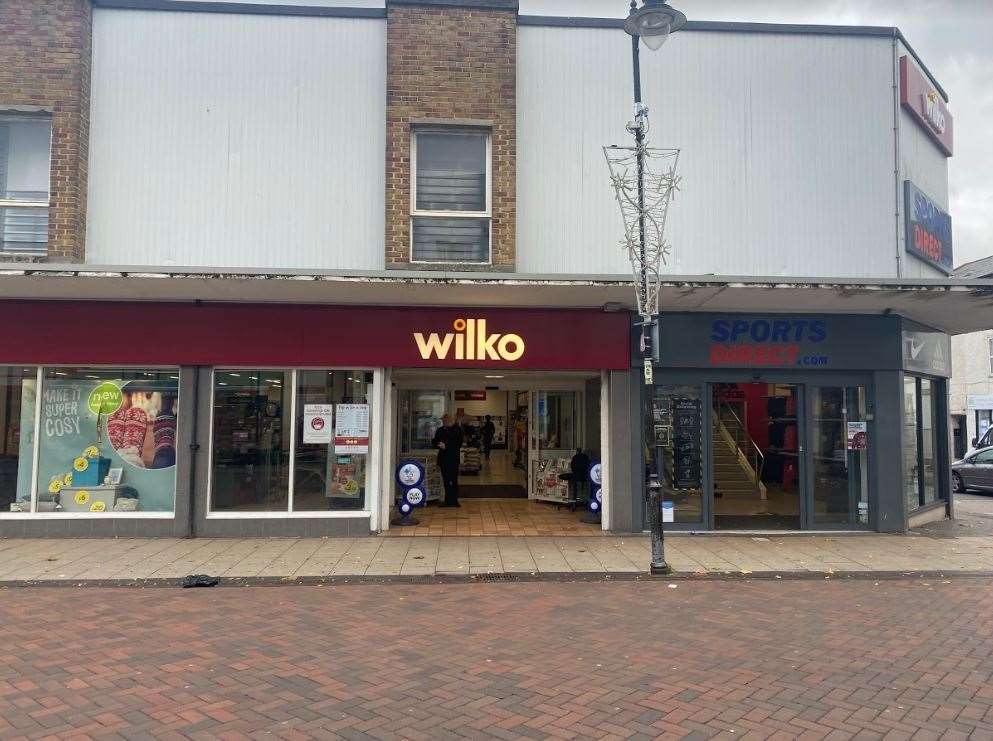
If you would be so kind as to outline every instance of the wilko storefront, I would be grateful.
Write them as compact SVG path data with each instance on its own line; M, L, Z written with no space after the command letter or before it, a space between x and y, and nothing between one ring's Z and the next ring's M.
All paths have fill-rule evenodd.
M585 481L574 487L561 477L579 450L588 469L613 470L627 511L635 500L630 485L636 427L632 413L628 313L586 309L502 309L221 303L2 301L7 322L0 357L0 492L0 535L363 535L388 530L396 513L398 464L413 460L425 467L427 503L421 518L434 512L443 492L434 470L438 451L433 439L446 414L456 421L463 437L459 482L464 500L494 502L489 508L523 508L567 526L583 517L594 489ZM596 488L603 517L586 528L610 528L611 478Z
M948 495L947 379L950 373L950 345L948 336L896 316L879 316L695 313L666 315L663 321L661 362L656 369L657 421L653 432L665 443L662 466L671 485L663 515L669 528L695 530L906 529L908 523L945 515Z

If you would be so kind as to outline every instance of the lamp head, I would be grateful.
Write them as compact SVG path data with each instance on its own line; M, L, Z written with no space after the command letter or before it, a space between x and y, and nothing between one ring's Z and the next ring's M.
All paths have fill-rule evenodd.
M671 7L661 0L644 0L640 9L636 5L636 1L632 0L630 13L624 24L624 30L630 35L639 37L650 50L657 50L663 45L670 34L682 28L686 21L686 17L679 11Z

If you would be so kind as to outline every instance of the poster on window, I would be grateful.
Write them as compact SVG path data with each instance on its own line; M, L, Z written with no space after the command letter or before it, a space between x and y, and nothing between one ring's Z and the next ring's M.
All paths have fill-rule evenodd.
M339 455L367 454L369 446L369 405L365 404L336 404L334 447L335 453Z
M47 379L43 387L39 436L40 449L38 479L39 511L85 511L89 512L132 511L172 511L175 487L178 379L148 374L147 378L102 380L96 377ZM112 468L121 471L112 480L109 474Z
M852 450L863 450L867 449L867 423L863 421L847 422L847 449Z
M322 444L326 445L332 443L334 432L333 421L333 404L304 404L303 444Z

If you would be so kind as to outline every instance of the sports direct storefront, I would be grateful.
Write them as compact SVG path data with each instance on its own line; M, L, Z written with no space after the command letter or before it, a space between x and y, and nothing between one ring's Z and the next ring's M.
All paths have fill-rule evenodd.
M661 364L656 368L655 434L662 445L662 464L672 485L663 515L671 528L749 530L848 529L901 530L923 519L945 516L948 494L947 378L951 372L949 336L899 317L795 314L669 314L663 319Z
M528 497L535 494L533 463L581 446L605 465L612 457L630 485L631 409L618 410L617 444L610 437L610 390L630 390L629 314L586 310L536 310L211 303L8 301L0 303L6 321L0 360L0 535L364 535L387 528L396 496L395 469L399 455L433 431L442 413L461 414L467 425L488 417L502 428L489 436L495 452L504 451L510 466L517 454Z

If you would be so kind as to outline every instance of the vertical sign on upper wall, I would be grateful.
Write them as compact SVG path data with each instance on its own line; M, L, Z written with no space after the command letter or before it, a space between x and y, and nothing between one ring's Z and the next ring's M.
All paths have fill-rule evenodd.
M951 216L908 179L904 183L905 243L906 251L946 273L951 274L953 267Z
M953 155L953 119L942 96L924 76L918 67L905 55L900 58L900 100L902 106L930 136L947 158Z

